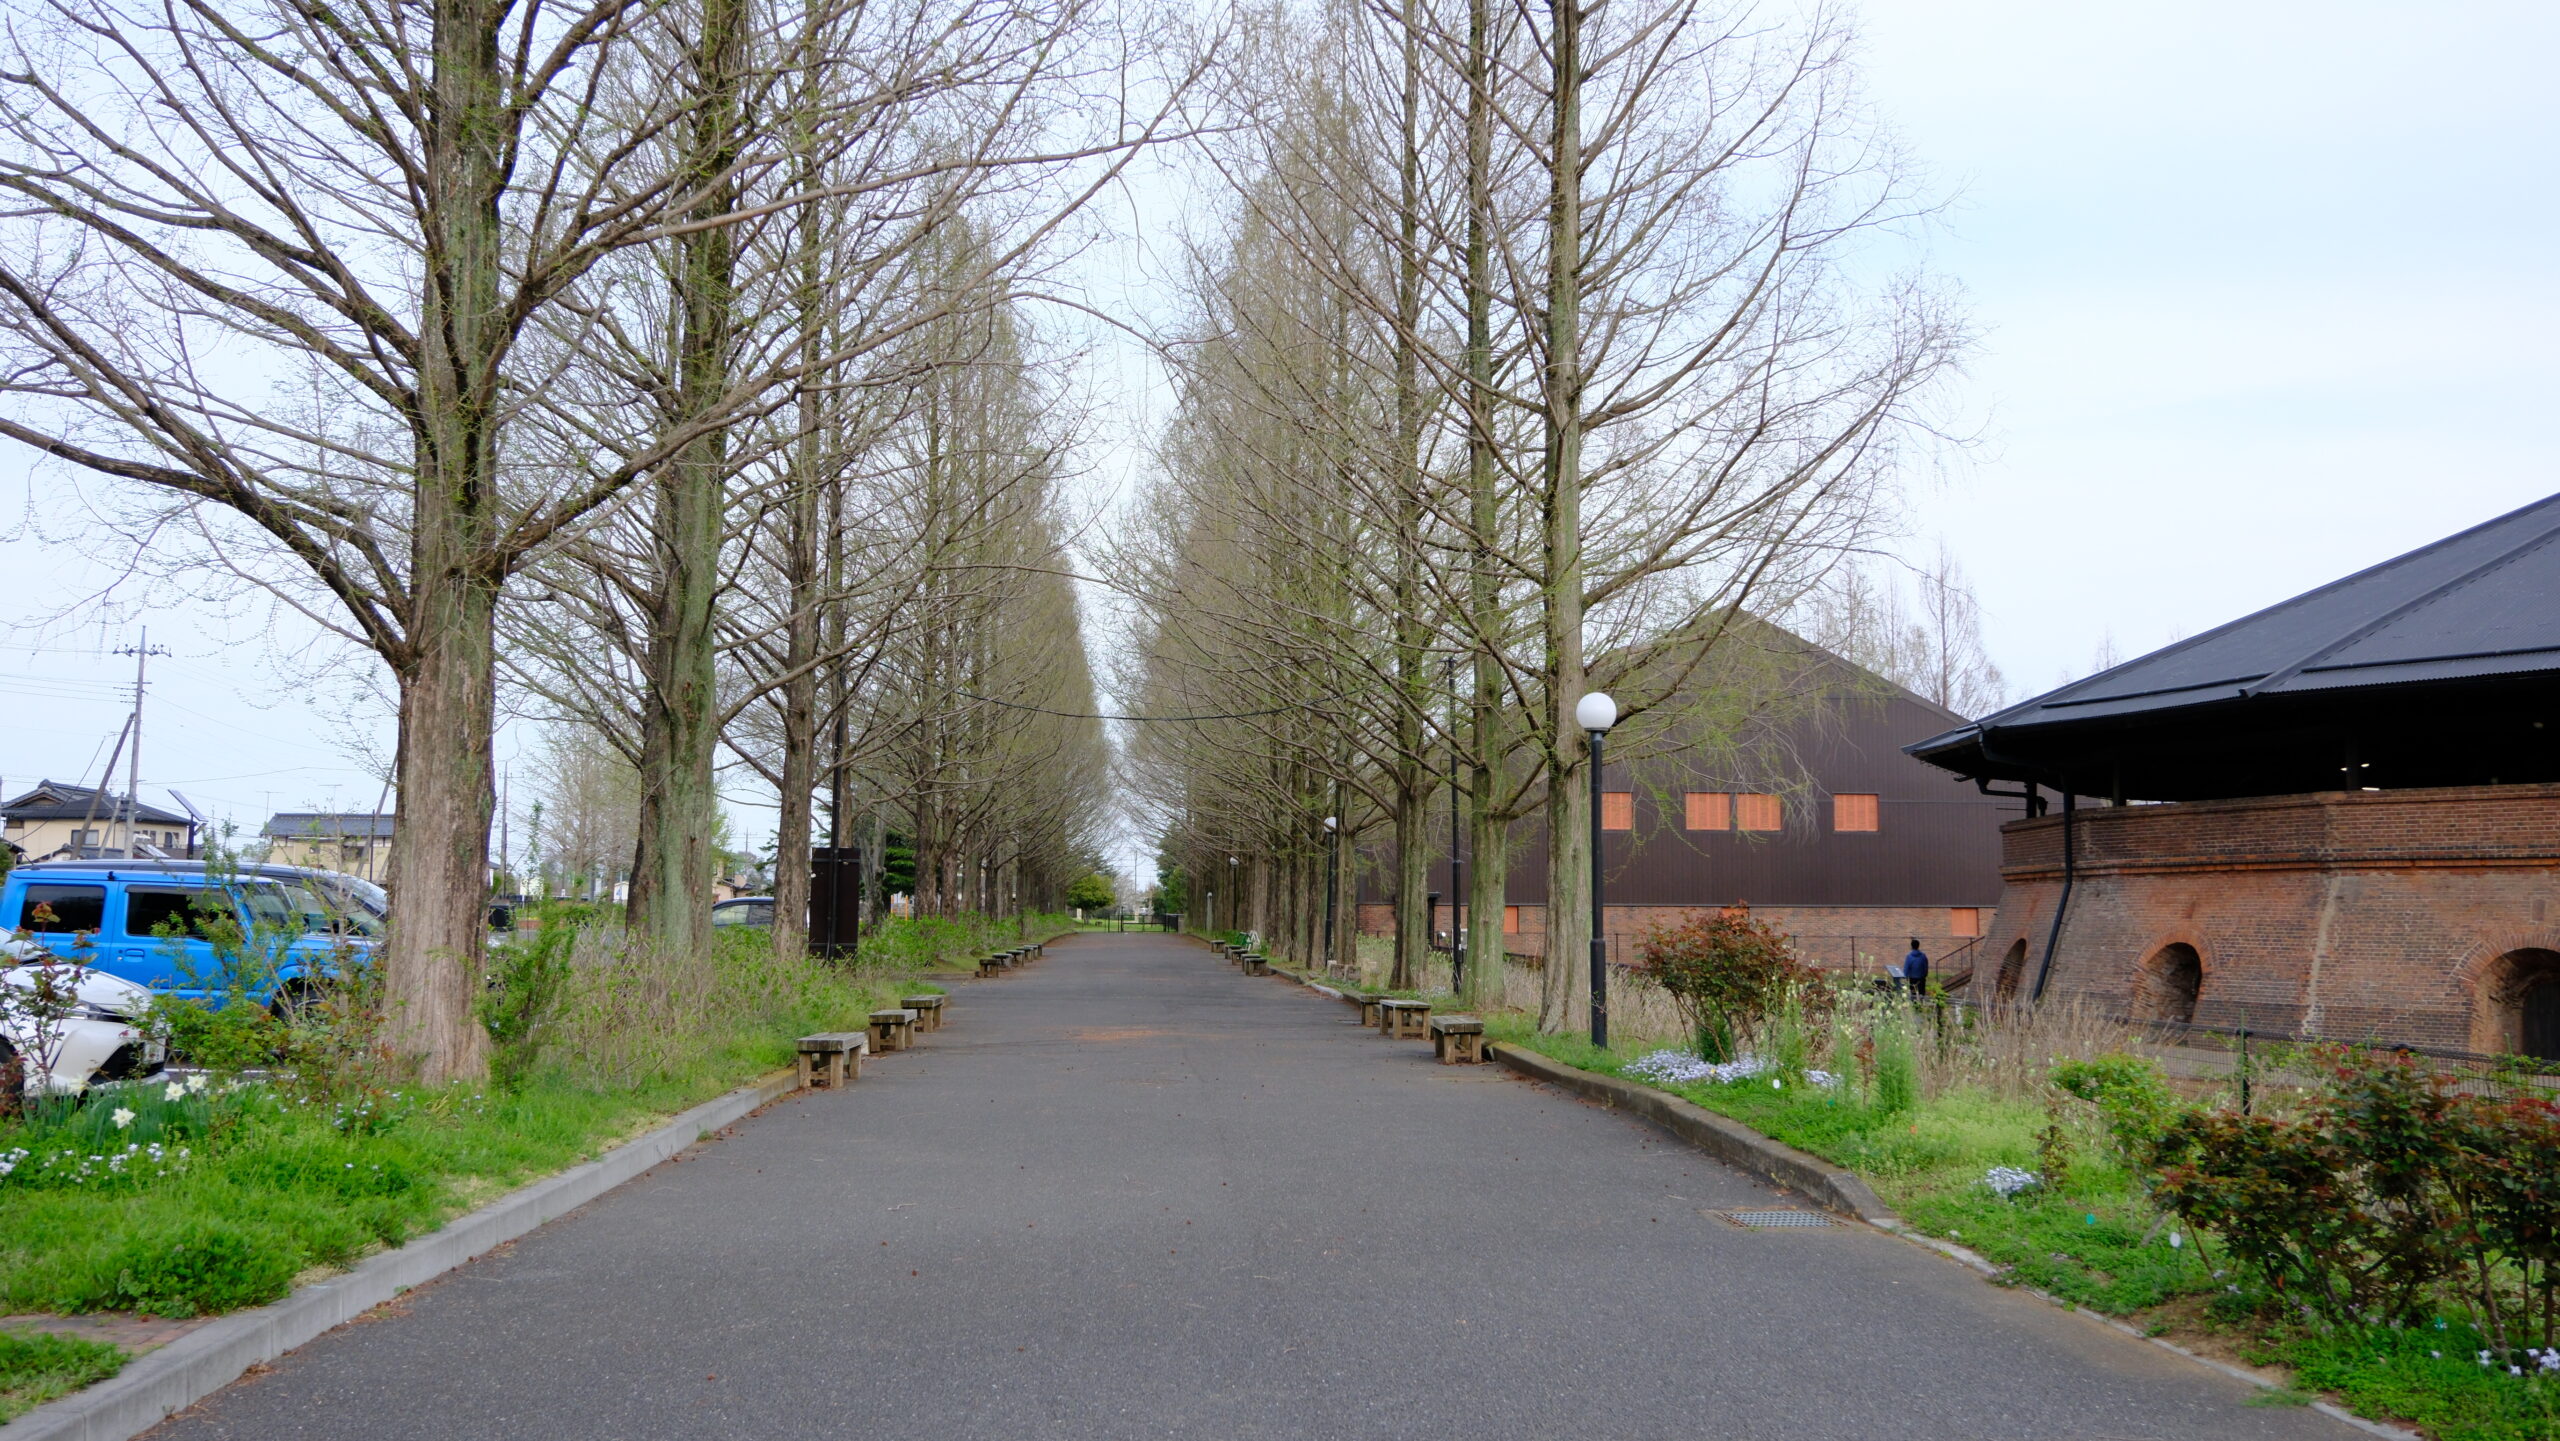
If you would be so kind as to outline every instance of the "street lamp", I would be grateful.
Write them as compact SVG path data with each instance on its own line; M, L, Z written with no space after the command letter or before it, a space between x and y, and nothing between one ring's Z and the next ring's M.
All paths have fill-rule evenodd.
M1240 859L1232 854L1229 858L1230 876L1231 910L1234 914L1231 918L1237 920L1240 924L1230 929L1241 929L1240 922L1242 917L1241 898L1237 870Z
M1591 914L1590 955L1590 1039L1595 1048L1607 1048L1606 951L1602 844L1603 746L1605 733L1615 724L1618 712L1614 700L1604 692L1587 692L1576 704L1576 721L1588 732L1590 783Z
M1337 968L1336 912L1338 877L1338 817L1327 815L1323 820L1326 843L1326 851L1325 962L1328 974Z

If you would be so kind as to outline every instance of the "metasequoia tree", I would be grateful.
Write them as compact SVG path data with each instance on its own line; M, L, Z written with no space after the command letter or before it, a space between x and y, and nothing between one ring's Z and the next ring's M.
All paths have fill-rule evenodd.
M311 618L377 654L399 687L401 832L390 878L399 916L383 951L393 1043L432 1081L478 1074L487 1042L472 1013L484 940L495 607L504 579L544 545L721 422L707 413L631 456L544 464L515 456L509 429L545 378L520 361L518 341L605 258L701 220L702 187L662 165L664 147L687 121L689 89L639 37L662 13L641 0L534 7L479 0L338 9L249 0L58 0L11 33L0 190L16 198L0 248L0 334L7 349L0 432L68 465L143 487L122 493L132 526L197 536L217 560L240 553Z
M1688 3L1436 7L1398 3L1369 12L1387 24L1333 28L1396 84L1351 89L1339 108L1263 105L1260 123L1285 132L1246 163L1221 165L1243 209L1287 241L1209 268L1204 295L1276 273L1333 298L1352 320L1319 344L1330 360L1292 377L1281 356L1215 369L1259 342L1244 308L1212 306L1216 345L1186 341L1204 401L1181 414L1164 484L1197 493L1185 514L1295 539L1340 533L1351 634L1327 633L1315 674L1347 681L1364 672L1389 705L1308 707L1293 753L1345 756L1335 775L1393 802L1398 765L1463 722L1477 864L1470 926L1479 956L1497 956L1509 821L1538 797L1546 825L1550 961L1575 961L1588 923L1586 749L1573 711L1594 683L1617 691L1626 723L1617 755L1745 746L1800 683L1751 616L1783 611L1888 512L1896 447L1921 424L1914 406L1960 339L1922 287L1859 281L1863 246L1913 209L1848 86L1842 28L1820 13L1798 20ZM1201 580L1156 588L1143 638L1154 673L1251 676L1256 660L1308 665L1262 633L1293 601L1256 566L1228 562L1205 530L1179 538ZM1286 507L1239 503L1289 476L1270 435L1221 418L1239 411L1278 414L1313 433L1296 449L1343 456L1334 491L1303 487L1318 520L1280 525ZM1465 704L1413 704L1411 625L1427 650L1469 663ZM1230 785L1241 758L1203 753L1192 774L1163 785L1186 835L1205 829L1203 781ZM1541 1024L1555 1030L1580 1019L1584 966L1546 966ZM1369 221L1342 231L1302 222L1271 197L1323 193ZM1361 135L1367 163L1306 164L1327 126ZM1359 376L1380 417L1306 383L1331 368ZM1239 709L1288 689L1227 685ZM1408 255L1427 280L1418 306L1402 284Z

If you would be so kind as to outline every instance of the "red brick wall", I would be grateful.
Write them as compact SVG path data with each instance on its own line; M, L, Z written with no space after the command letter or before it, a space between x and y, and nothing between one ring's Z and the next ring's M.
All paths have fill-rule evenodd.
M1952 960L1957 973L1971 965L1998 925L1996 913L1984 909L1981 919L1985 939L1971 951L1963 950L1970 939L1951 935L1948 907L1754 906L1752 914L1792 938L1802 959L1820 968L1880 971L1885 965L1897 965L1915 935L1935 961ZM1607 934L1613 959L1632 963L1644 931L1713 912L1713 907L1607 906ZM1546 943L1544 906L1521 905L1519 931L1506 937L1509 951L1523 955L1543 955ZM1372 902L1358 908L1361 933L1380 937L1392 933L1392 910L1387 904ZM1576 937L1574 955L1584 955L1585 938ZM1445 929L1450 919L1444 902L1438 925Z
M2052 966L2047 995L2082 995L2111 1010L2127 1009L2144 962L2174 943L2195 948L2204 972L2193 1018L2200 1023L2348 1039L2373 1039L2487 1051L2513 1048L2512 1023L2498 994L2502 955L2528 947L2560 950L2560 785L2515 785L2306 795L2082 810L2074 819L2077 876ZM2058 813L2004 827L2004 896L1981 949L1995 959L2023 942L2022 994L2032 988L2062 885L2062 820Z

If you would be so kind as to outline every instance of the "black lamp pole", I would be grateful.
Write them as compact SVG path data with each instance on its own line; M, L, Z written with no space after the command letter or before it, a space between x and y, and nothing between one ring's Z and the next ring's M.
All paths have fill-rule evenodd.
M1587 733L1589 746L1590 866L1590 1035L1593 1045L1604 1048L1608 1045L1605 919L1605 886L1603 860L1603 799L1604 735L1619 718L1615 701L1604 692L1592 691L1580 697L1574 714Z
M1325 817L1326 848L1326 888L1324 956L1328 974L1338 966L1336 916L1338 880L1338 817Z
M1450 766L1451 835L1450 840L1450 896L1452 911L1452 990L1463 994L1466 959L1466 935L1461 916L1466 894L1463 882L1462 839L1460 796L1460 756L1457 738L1458 701L1453 657L1447 662L1451 689Z
M1590 971L1590 1040L1596 1048L1608 1047L1604 874L1602 851L1602 775L1604 730L1594 729L1587 732L1590 749L1590 851L1591 927L1589 957Z

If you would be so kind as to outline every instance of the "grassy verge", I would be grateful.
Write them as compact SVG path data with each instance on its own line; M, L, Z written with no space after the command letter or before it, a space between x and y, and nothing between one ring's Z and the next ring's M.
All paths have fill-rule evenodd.
M430 1089L394 1084L363 1063L331 1063L365 1048L296 1036L291 1071L271 1081L197 1079L195 1089L158 1079L97 1090L73 1112L40 1114L0 1125L0 1304L23 1310L207 1315L277 1300L297 1282L420 1234L519 1185L579 1163L686 1108L793 1062L795 1037L812 1031L860 1028L867 1013L921 987L910 972L773 958L759 936L725 939L712 955L655 960L608 932L557 941L547 959L504 973L538 994L512 1008L498 1047L505 1084ZM359 1037L367 1023L339 1019Z
M1858 1173L1910 1226L1965 1246L2005 1269L2002 1279L2252 1364L2290 1366L2302 1387L2331 1394L2362 1415L2415 1422L2444 1441L2552 1441L2560 1436L2560 1378L2517 1377L2478 1364L2479 1338L2458 1320L2407 1332L2355 1327L2313 1333L2276 1324L2225 1273L2212 1249L2173 1223L2159 1225L2134 1176L2114 1160L2092 1127L2065 1126L2060 1147L2043 1137L2056 1118L2043 1107L1974 1086L1949 1086L1901 1111L1876 1107L1854 1086L1776 1085L1764 1077L1727 1082L1660 1083L1625 1072L1641 1050L1606 1051L1577 1035L1538 1035L1528 1017L1488 1017L1488 1038L1508 1041L1575 1067L1647 1083ZM2058 1153L2066 1164L2060 1182L2006 1199L1984 1184L1992 1166L2052 1173Z
M117 1374L128 1358L120 1348L105 1342L47 1334L0 1332L0 1424L13 1419L30 1409Z

